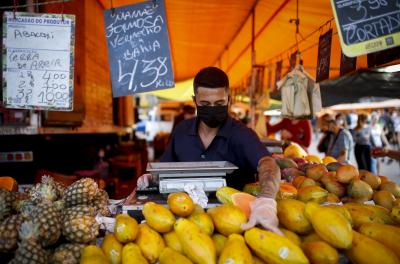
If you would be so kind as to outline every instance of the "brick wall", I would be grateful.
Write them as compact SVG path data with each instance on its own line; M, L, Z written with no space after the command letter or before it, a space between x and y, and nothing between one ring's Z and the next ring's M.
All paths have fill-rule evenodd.
M111 84L108 61L108 56L105 35L103 15L103 9L97 0L77 0L65 4L64 8L64 12L76 15L75 71L75 93L81 97L76 100L75 109L84 111L83 125L76 128L51 128L47 127L42 129L42 133L100 133L121 131L121 127L113 126L112 95ZM56 13L61 13L62 8L60 4L46 6L43 12Z

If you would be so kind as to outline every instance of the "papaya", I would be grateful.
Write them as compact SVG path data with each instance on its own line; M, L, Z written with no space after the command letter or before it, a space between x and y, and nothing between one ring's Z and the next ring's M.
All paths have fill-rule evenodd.
M293 179L292 184L293 186L298 189L307 178L304 176L297 176Z
M94 245L90 245L85 247L84 247L81 254L80 264L109 264L109 262L101 248L98 247Z
M156 263L161 253L165 246L164 240L163 239L159 233L158 233L146 224L140 224L139 227L139 231L135 242L139 247L143 255L148 261L150 263Z
M200 229L201 231L210 236L213 234L214 230L214 226L212 218L206 213L193 213L195 214L191 214L187 219L191 221L197 225Z
M305 214L306 216L311 223L316 233L325 241L334 247L340 249L347 249L351 247L352 239L352 228L350 224L346 218L341 214L335 210L327 207L321 206L312 202L306 203Z
M335 210L345 217L348 222L349 222L352 227L353 225L353 221L350 213L347 209L347 208L343 206L333 205L328 205L327 208L330 208Z
M359 170L359 176L361 180L369 184L373 190L374 190L378 189L381 183L381 179L376 175L366 170Z
M225 186L220 188L216 191L216 196L219 202L223 204L232 204L232 200L231 198L232 194L237 193L241 192L240 191L230 187Z
M143 256L140 250L139 246L133 243L129 243L125 245L124 246L122 250L122 263L125 264L148 264L148 263L147 259Z
M302 235L310 233L312 230L312 226L309 220L306 218L304 213L305 205L303 202L297 200L287 199L277 201L277 213L280 223L287 229L298 234L302 234Z
M389 211L383 207L370 205L362 205L354 203L348 203L343 206L349 211L349 212L353 221L353 225L356 230L363 224L369 223L392 224L394 223L390 216Z
M284 151L283 155L286 157L299 158L303 158L307 156L307 153L299 144L292 142L291 141L290 145L285 148Z
M291 263L296 263L300 264L305 263L309 263L308 259L304 254L300 247L295 244L287 238L274 233L269 231L263 230L259 228L254 227L246 231L244 236L247 244L254 253L264 261L268 263L284 264Z
M170 209L175 215L183 217L189 216L191 214L195 207L193 201L190 196L186 193L182 192L177 192L179 193L171 193L169 194L167 199L167 203Z
M331 162L326 165L326 166L329 172L330 171L334 171L336 172L339 167L345 164L342 163L340 162Z
M340 198L344 196L346 193L346 188L340 183L334 180L329 180L324 182L325 188L328 192L335 194L336 196Z
M167 247L163 249L159 258L159 263L162 264L193 264L193 262L185 256L178 252L173 249Z
M244 233L240 225L247 223L247 218L244 212L239 208L233 205L222 205L208 209L207 213L211 216L216 230L223 235L228 236L231 234L235 233L239 234Z
M122 249L123 245L118 241L114 234L110 233L105 236L103 240L101 248L105 254L106 257L111 264L117 264L121 263L122 259Z
M281 183L280 186L279 190L276 196L276 199L296 199L297 195L297 190L294 186L289 183Z
M328 193L326 200L327 203L339 203L340 201L339 197L337 196L333 193Z
M328 195L328 191L318 186L306 186L308 187L303 187L298 190L297 199L303 202L307 202L311 201L319 203L321 203L325 202Z
M284 158L279 158L275 159L276 162L280 168L280 169L291 168L298 168L298 165L291 159L286 157Z
M114 228L114 233L119 242L124 243L132 242L136 239L138 231L138 224L135 218L130 217L128 214L119 214L116 216Z
M390 214L394 222L398 224L399 226L400 224L400 206L395 206L397 207L393 207Z
M227 239L228 238L220 234L216 233L212 236L212 238L216 249L216 253L218 257L222 251L223 248L226 242Z
M239 207L245 214L248 219L250 217L251 209L250 205L256 198L256 197L247 193L241 192L240 193L236 193L231 196L232 198L232 204L235 206Z
M194 208L192 212L192 214L195 213L201 213L199 212L203 213L206 211L198 204L196 204L195 203Z
M329 156L325 156L322 160L322 163L325 165L327 165L333 162L337 162L337 160L333 157Z
M8 176L3 176L1 177L0 178L0 189L5 189L12 192L17 192L18 190L18 185L17 181L13 178Z
M323 241L323 240L320 236L319 237L317 233L314 232L310 234L304 237L303 236L303 240L302 243L311 242L319 241Z
M291 181L294 177L302 175L303 176L305 175L303 171L302 171L297 168L286 168L281 170L281 175L282 179L284 179L288 181Z
M353 230L353 236L352 247L348 250L346 252L347 257L351 260L352 263L363 264L372 264L381 263L390 264L394 263L398 264L400 262L396 255L388 248L381 243L375 240L357 232Z
M359 179L353 179L350 183L347 188L347 192L350 197L357 199L362 199L366 201L370 200L371 199L373 194L373 190L369 184Z
M290 240L295 244L299 246L301 246L301 240L299 236L295 233L289 230L282 228L280 228L281 231L284 235L286 237Z
M256 256L254 255L252 256L253 260L253 264L266 264L266 262L265 262Z
M310 261L311 264L317 263L330 264L335 264L339 263L339 255L338 251L327 243L323 241L316 241L312 242L306 242L302 244L302 247L303 251L307 257Z
M319 164L323 163L322 159L318 156L314 155L307 155L304 159L309 162L311 163L315 163Z
M382 206L390 210L393 208L393 205L396 199L395 198L393 194L388 191L384 190L380 190L382 191L378 191L373 194L373 199L375 204Z
M400 260L400 228L395 226L372 223L370 224L363 224L359 229L360 233L369 237L381 243L393 251L397 256Z
M312 166L311 166L306 169L306 176L316 181L320 180L321 177L328 172L328 171L325 166L326 165L320 164L316 164Z
M390 181L386 182L385 182L380 185L380 190L385 190L391 192L396 198L400 198L400 187L397 183Z
M303 179L305 180L300 183L298 187L295 188L299 189L305 187L312 186L316 186L317 184L317 182L310 178L305 177L307 178Z
M232 263L243 264L252 264L253 260L252 255L244 240L243 236L236 234L231 234L228 238L223 248L218 261L218 264Z
M348 183L355 178L358 178L359 174L358 170L354 166L349 164L344 164L346 165L339 166L336 171L336 177L338 182L347 184Z
M388 177L380 175L378 175L379 179L380 177L381 183L389 182L390 181Z
M183 252L182 246L176 233L173 229L172 231L163 234L163 238L167 247L169 247L180 253L184 253Z
M250 194L254 196L256 196L260 193L261 189L260 184L259 186L259 182L253 182L255 183L251 183L245 184L245 185L243 189L243 192Z
M216 251L214 243L211 237L202 232L199 227L190 221L184 218L181 218L176 221L174 225L174 229L178 237L182 247L184 253L192 262L200 264L214 264L216 261Z
M163 233L165 233L171 231L173 227L175 220L175 218L171 211L163 206L159 204L157 204L153 202L148 202L144 204L142 212L146 221L147 224L152 228L158 232Z

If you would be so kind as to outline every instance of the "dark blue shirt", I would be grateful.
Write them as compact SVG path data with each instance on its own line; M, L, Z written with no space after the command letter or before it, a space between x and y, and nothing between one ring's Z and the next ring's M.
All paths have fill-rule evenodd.
M243 188L244 184L255 181L255 174L257 170L258 161L263 157L269 155L269 153L266 148L261 142L255 132L240 122L229 117L223 126L221 126L216 136L206 150L198 133L198 117L180 122L175 128L171 136L171 138L166 150L159 161L164 162L183 162L206 161L228 161L240 168L231 175L228 175L227 180L228 185L239 189Z

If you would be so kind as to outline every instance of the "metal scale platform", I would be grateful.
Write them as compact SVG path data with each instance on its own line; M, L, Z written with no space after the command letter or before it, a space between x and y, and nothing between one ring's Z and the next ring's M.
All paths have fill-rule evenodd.
M121 210L140 220L142 219L141 212L144 204L149 201L153 201L160 204L166 204L168 194L174 192L179 192L184 191L184 186L188 184L202 187L207 194L209 199L208 208L213 207L219 204L215 197L215 193L217 189L226 185L226 175L239 168L229 162L225 161L212 161L210 162L158 162L148 163L147 170L156 180L146 189L136 191L136 196L129 205L124 205Z

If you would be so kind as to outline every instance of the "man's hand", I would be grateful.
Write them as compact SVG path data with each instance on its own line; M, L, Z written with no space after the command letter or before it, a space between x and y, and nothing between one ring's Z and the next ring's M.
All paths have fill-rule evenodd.
M261 158L258 164L258 174L259 182L261 189L259 197L263 197L275 199L276 195L279 190L281 179L281 175L279 167L273 158L267 156L262 158Z
M388 152L389 152L387 148L373 148L371 151L372 156L375 157L384 157L388 156Z
M150 174L144 174L138 178L137 183L137 189L140 190L144 189L148 187L152 181L152 175Z
M241 227L244 231L251 228L258 224L262 226L265 229L283 236L283 233L278 229L279 221L277 215L277 204L275 200L271 198L266 198L262 197L258 198L251 203L251 214L248 223L242 225Z

